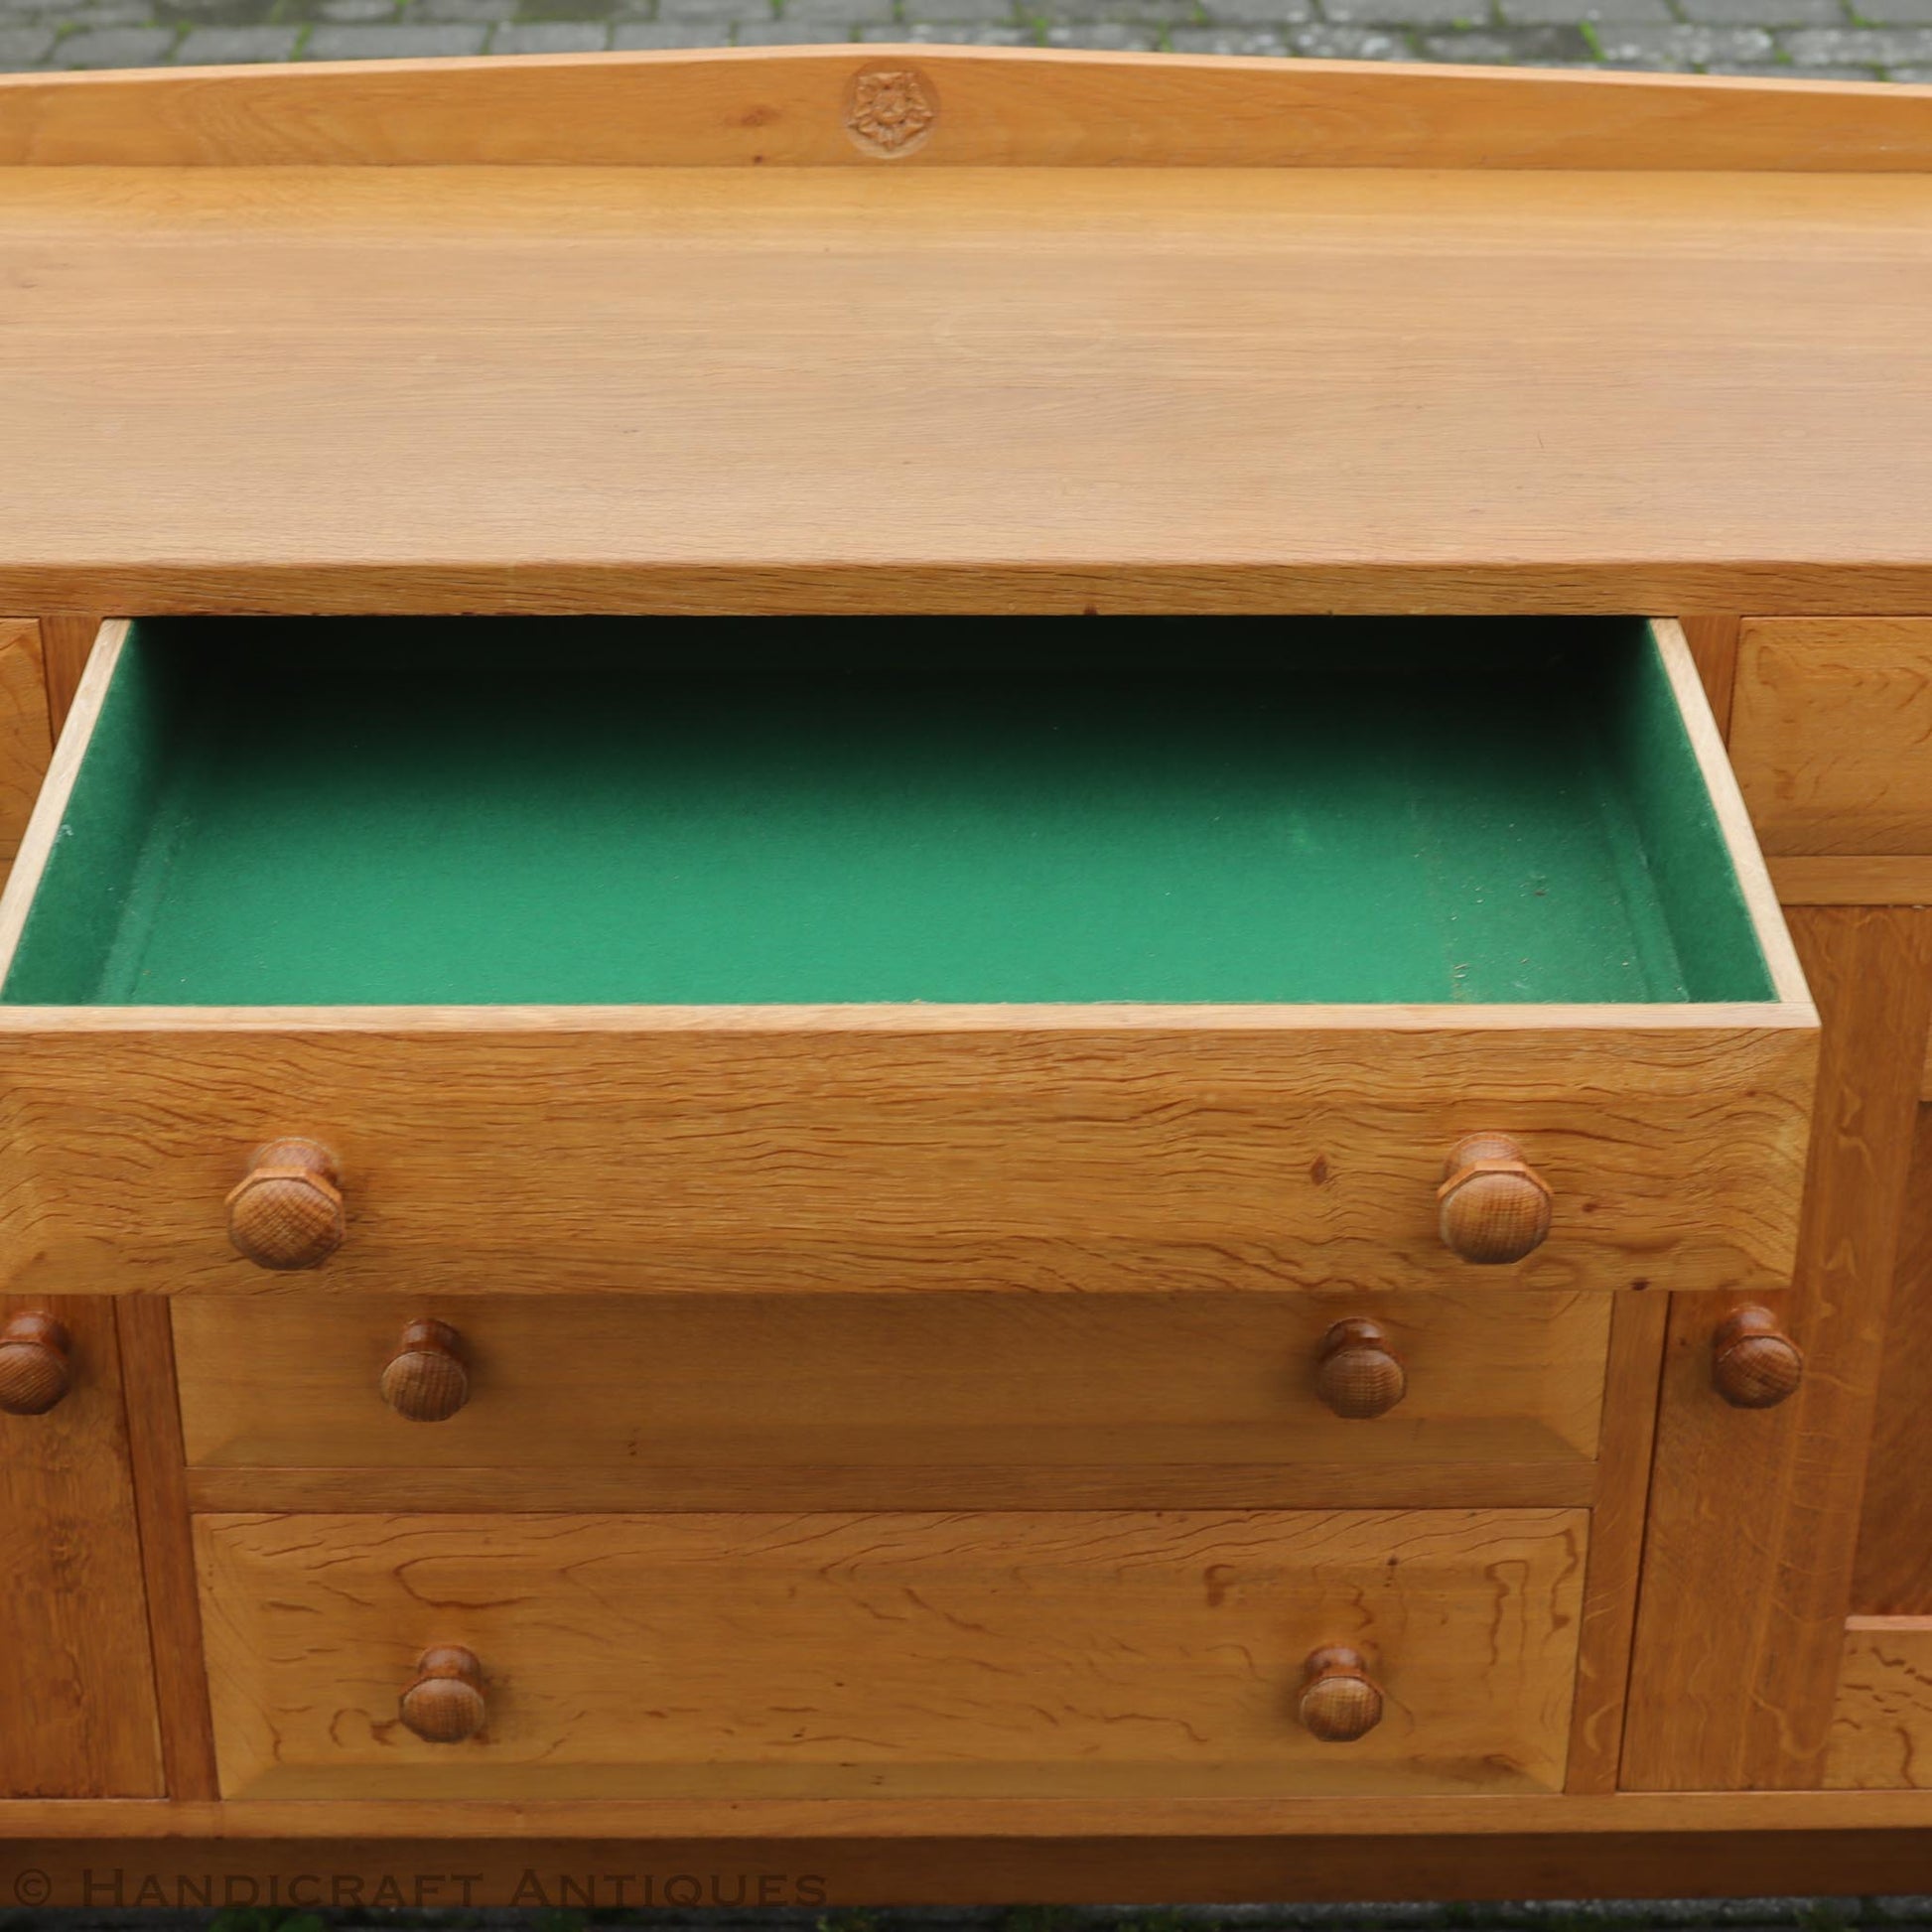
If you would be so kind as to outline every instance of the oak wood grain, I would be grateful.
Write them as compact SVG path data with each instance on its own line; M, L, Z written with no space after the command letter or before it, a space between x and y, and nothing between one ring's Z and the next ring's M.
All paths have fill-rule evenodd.
M165 1789L176 1800L210 1799L218 1795L189 1514L174 1349L166 1299L133 1295L116 1298L117 1337L123 1367L133 1494L140 1529L148 1626L152 1644Z
M1924 1476L1928 1429L1927 1393L1932 1391L1932 1109L1921 1106L1915 1115L1899 1244L1886 1316L1883 1346L1876 1365L1876 1405L1864 1481L1851 1606L1856 1615L1932 1615L1932 1502Z
M1504 1010L1514 1025L1378 1010L1257 1009L1248 1029L1198 1009L1077 1010L1066 1023L1039 1009L798 1009L437 1014L153 1010L124 1015L16 1008L0 1012L0 1268L33 1290L257 1293L276 1282L229 1248L220 1204L253 1146L284 1133L323 1139L340 1153L351 1217L344 1247L303 1281L310 1294L398 1293L445 1275L454 1242L480 1292L1076 1290L1488 1289L1735 1288L1785 1274L1792 1250L1816 1037L1793 1008L1695 1010L1696 1024L1658 1027L1654 1009L1622 1009L1622 1026L1572 1026L1569 1010ZM1442 1246L1435 1223L1442 1152L1464 1132L1507 1124L1558 1197L1551 1237L1522 1263L1474 1271ZM548 1091L571 1101L531 1124L528 1097Z
M1681 621L1719 730L1727 739L1729 733L1740 621L1735 615L1687 616Z
M913 69L934 119L925 142L891 158L923 166L1299 166L1914 171L1932 166L1918 88L1733 81L1631 73L1512 73L1449 68L1415 73L1350 62L1263 66L1227 59L883 45L474 62L459 60L100 75L82 87L34 73L0 78L0 164L291 165L299 163L784 166L877 166L880 152L850 138L852 83L867 71Z
M1607 1793L1617 1788L1621 1755L1669 1305L1666 1295L1616 1297L1605 1387L1599 1486L1591 1519L1590 1548L1580 1639L1578 1680L1566 1787L1571 1793Z
M0 296L0 395L13 459L0 483L0 608L220 611L1545 611L1932 610L1932 176L1173 167L933 168L899 168L23 167L0 171L0 244L19 272ZM140 98L143 75L8 80L9 129L30 125L32 101L111 117ZM176 77L169 129L213 126L223 89L314 82L313 69ZM1906 93L1871 92L1847 124L1926 119ZM403 97L428 81L360 69L336 84ZM1302 142L1341 128L1249 111L1240 120ZM1790 158L1807 95L1774 96L1779 155ZM573 116L575 130L647 127L628 113ZM279 114L255 123L268 143L314 124ZM623 86L617 67L585 69L587 86ZM531 85L506 66L465 84Z
M127 634L126 621L104 625L54 749L0 895L0 980L8 970L54 844L58 840L76 778Z
M1932 1854L1921 1792L1784 1794L1746 1830L1731 1822L1744 1798L1689 1794L1666 1800L1495 1796L1471 1801L1307 1800L1248 1807L1249 1827L1222 1835L1186 1827L1184 1804L1102 1809L1057 1807L1056 1835L1003 1835L985 1800L943 1806L933 1835L918 1836L898 1807L885 1836L837 1833L829 1821L851 1809L825 1800L788 1836L760 1836L772 1807L745 1802L713 1809L713 1836L679 1836L675 1803L644 1801L628 1806L230 1805L201 1808L192 1827L169 1805L63 1806L58 1837L34 1835L49 1806L0 1819L0 1887L10 1888L31 1858L61 1903L90 1907L147 1898L203 1910L225 1895L247 1897L272 1872L294 1907L533 1905L539 1895L564 1910L601 1906L628 1917L651 1907L836 1906L1012 1901L1101 1905L1121 1895L1241 1903L1260 1898L1353 1903L1369 1896L1427 1901L1589 1896L1733 1897L1760 1887L1793 1896L1819 1885L1909 1894ZM444 1824L443 1836L410 1835L426 1811ZM1459 1813L1409 1813L1424 1803L1461 1804ZM378 1835L356 1838L344 1812Z
M190 1508L210 1515L265 1510L337 1513L451 1512L712 1510L836 1507L855 1509L1264 1508L1589 1507L1604 1488L1598 1465L1567 1461L1405 1463L1277 1461L1229 1463L1202 1461L1184 1463L829 1464L811 1461L634 1468L620 1465L438 1467L206 1467L188 1471Z
M1749 619L1742 626L1730 751L1765 851L1779 854L1932 854L1932 619Z
M1394 1513L1042 1513L804 1516L199 1516L196 1524L222 1788L227 1795L439 1796L1149 1794L1549 1789L1562 1783L1588 1517L1583 1512L1443 1511ZM486 1679L487 1725L462 1746L422 1742L397 1721L397 1699L431 1645L474 1650ZM1295 1723L1308 1654L1340 1641L1372 1658L1387 1707L1382 1723L1344 1750Z
M1245 1839L1389 1841L1408 1836L1576 1844L1593 1840L1717 1840L1726 1833L1803 1842L1810 1833L1853 1835L1877 1850L1888 1835L1932 1831L1932 1794L1894 1789L1862 1797L1822 1786L1802 1791L1566 1794L1514 1792L1268 1797L940 1798L347 1799L0 1801L0 1847L22 1836L55 1844L116 1837L151 1848L222 1834L241 1846L291 1840L330 1830L371 1846L439 1842L684 1844L750 1835L767 1842L908 1841L924 1845L1000 1840L1123 1842L1141 1836L1224 1843Z
M52 754L41 626L32 621L0 620L0 878L17 851Z
M1802 908L1791 926L1826 1022L1799 1266L1790 1295L1736 1297L1768 1306L1805 1353L1808 1369L1798 1394L1778 1408L1755 1412L1728 1407L1712 1388L1711 1341L1734 1305L1730 1297L1674 1297L1658 1433L1622 1779L1632 1789L1804 1787L1822 1778L1858 1526L1858 1515L1932 1002L1932 915L1890 908Z
M61 1403L39 1416L0 1415L0 1793L10 1797L157 1797L164 1791L152 1668L113 1303L93 1298L70 1302L0 1296L0 1315L32 1311L53 1315L68 1332L72 1381Z
M876 1502L902 1480L927 1501L982 1495L1005 1474L1009 1494L1047 1503L1064 1480L1131 1506L1145 1482L1167 1503L1178 1482L1202 1502L1225 1480L1309 1501L1313 1469L1380 1471L1389 1497L1414 1481L1428 1498L1490 1502L1498 1465L1552 1463L1577 1471L1595 1454L1612 1297L1445 1290L1425 1295L1196 1293L1106 1298L979 1295L522 1297L267 1296L172 1298L189 1461L199 1469L277 1469L342 1490L360 1486L359 1469L392 1469L417 1482L442 1472L484 1487L493 1468L526 1472L513 1494L588 1507L658 1507L731 1484L756 1508L760 1482L843 1507L848 1483ZM1331 1323L1369 1311L1409 1367L1407 1398L1370 1428L1333 1415L1316 1386L1324 1338ZM470 1399L433 1427L410 1424L386 1408L378 1387L405 1309L445 1323L459 1336Z
M96 615L47 612L41 615L40 623L50 722L54 738L59 737L74 699L89 656L105 620Z
M1932 1788L1932 1618L1901 1616L1856 1616L1849 1620L1845 1632L1825 1782L1840 1789Z
M1788 856L1768 858L1767 867L1780 901L1787 906L1857 904L1932 906L1932 857L1877 855L1873 856Z

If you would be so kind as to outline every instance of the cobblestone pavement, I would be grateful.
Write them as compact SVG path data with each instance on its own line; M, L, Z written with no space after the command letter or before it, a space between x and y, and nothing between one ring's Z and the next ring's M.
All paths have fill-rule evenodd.
M0 69L77 69L222 63L892 41L1670 69L1798 76L1932 81L1932 0L0 0Z

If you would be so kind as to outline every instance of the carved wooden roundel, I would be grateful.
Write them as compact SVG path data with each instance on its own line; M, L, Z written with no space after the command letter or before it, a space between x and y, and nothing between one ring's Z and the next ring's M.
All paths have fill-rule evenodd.
M897 68L861 70L848 88L845 125L856 146L883 159L896 159L916 151L928 139L939 115L936 95L929 79L913 69Z

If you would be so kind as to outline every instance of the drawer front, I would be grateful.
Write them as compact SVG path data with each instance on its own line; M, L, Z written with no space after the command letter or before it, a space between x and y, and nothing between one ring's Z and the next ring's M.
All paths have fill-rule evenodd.
M323 1016L237 1034L218 1017L168 1014L151 1029L41 1028L31 1008L0 1014L0 1086L16 1113L0 1173L0 1267L26 1288L264 1291L286 1280L236 1253L222 1205L265 1141L307 1136L336 1155L346 1218L342 1244L302 1280L311 1292L418 1293L426 1283L491 1292L1350 1289L1738 1289L1790 1274L1817 1035L1752 1009L1767 1025L1526 1025L1284 1013L1180 1020L990 1015L951 1027L859 1012L691 1019L606 1016L420 1018L385 1030L381 1016ZM1551 1192L1549 1238L1518 1263L1478 1266L1445 1246L1439 1197L1447 1156L1466 1134L1510 1133Z
M12 1111L0 1174L0 1276L37 1292L263 1290L276 1268L310 1268L321 1292L1118 1290L1758 1288L1790 1271L1817 1038L1810 1005L1681 634L1630 623L1518 645L1459 631L1528 708L1496 707L1441 636L1326 632L1256 687L1232 661L1199 687L1135 672L1095 697L1096 662L1061 663L1019 752L1010 695L954 664L938 687L846 663L824 739L799 730L800 687L715 666L668 712L648 652L608 642L529 729L528 632L314 630L368 674L333 678L326 716L286 632L184 623L109 627L95 652L0 917L0 1090ZM677 786L636 792L637 731L671 720ZM798 903L772 854L802 828L824 902ZM1000 931L1002 963L956 980L954 932ZM692 1005L442 1005L444 999L648 1000ZM574 755L598 728L596 810ZM1096 839L1122 863L1114 888L1088 877ZM875 931L897 965L881 979L862 935Z
M747 1503L982 1498L1063 1504L1069 1490L1121 1502L1301 1496L1333 1465L1380 1473L1400 1490L1413 1464L1438 1492L1461 1476L1460 1501L1521 1500L1494 1488L1521 1464L1555 1465L1586 1496L1597 1438L1611 1298L1599 1295L1235 1296L772 1296L316 1298L298 1293L255 1298L178 1296L173 1307L188 1457L200 1469L398 1471L408 1484L448 1470L486 1508L490 1489L605 1505L616 1483L637 1508L737 1495ZM238 1474L220 1492L259 1504ZM574 1493L575 1471L600 1478Z
M1730 735L1730 754L1763 848L1774 854L1932 854L1932 619L1752 619L1741 626Z
M1005 1515L203 1516L196 1522L222 1791L249 1797L722 1795L1204 1795L1560 1789L1563 1779L1587 1520L1586 1511L1142 1514L1067 1512Z

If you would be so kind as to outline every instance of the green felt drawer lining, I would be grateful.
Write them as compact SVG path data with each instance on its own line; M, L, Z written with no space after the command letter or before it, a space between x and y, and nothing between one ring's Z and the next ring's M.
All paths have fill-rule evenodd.
M1648 627L1622 620L727 622L723 620L155 620L134 625L1 997L13 1004L1088 1002L1640 1002L1768 1000L1770 981Z

